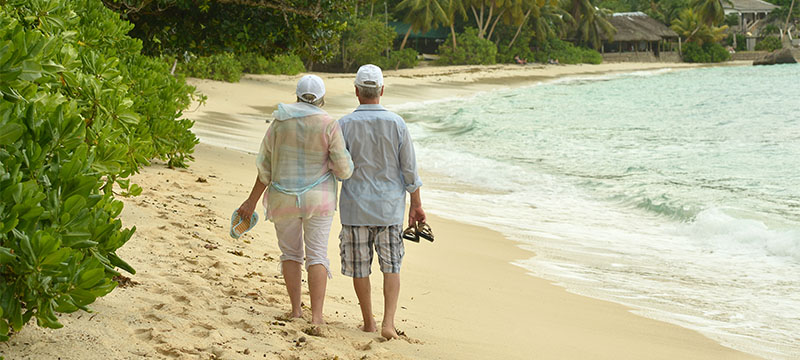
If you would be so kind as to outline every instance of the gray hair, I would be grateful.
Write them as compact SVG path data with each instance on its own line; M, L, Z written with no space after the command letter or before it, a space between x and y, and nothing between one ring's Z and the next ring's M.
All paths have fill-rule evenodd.
M297 97L297 102L301 102L313 105L319 107L321 107L325 105L325 97L323 96L316 100L314 94L305 94L301 97Z
M374 99L379 97L382 87L367 87L359 85L356 85L359 91L359 95L362 97L369 99Z

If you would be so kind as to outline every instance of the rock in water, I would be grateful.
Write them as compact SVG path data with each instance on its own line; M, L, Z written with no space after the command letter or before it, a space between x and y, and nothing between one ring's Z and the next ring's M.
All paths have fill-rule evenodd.
M753 65L769 65L780 64L797 63L797 61L792 54L791 50L787 48L777 50L758 59L753 62Z

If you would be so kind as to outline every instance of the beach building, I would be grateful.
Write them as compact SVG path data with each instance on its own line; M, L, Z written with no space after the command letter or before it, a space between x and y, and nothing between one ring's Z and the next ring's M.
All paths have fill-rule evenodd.
M604 39L601 51L605 61L679 61L679 55L672 50L679 39L679 35L661 22L650 17L642 12L625 12L613 14L609 21L618 30L612 39Z
M737 14L739 17L738 29L732 29L738 32L752 32L759 27L760 24L767 21L768 14L779 6L770 3L762 0L731 0L722 2L725 15L732 14Z
M421 54L436 54L438 48L441 43L445 42L450 34L449 29L443 28L436 28L423 33L416 31L412 31L409 35L407 41L406 46L415 49ZM387 24L393 28L397 34L395 38L395 48L398 48L408 30L411 25L404 23L391 21Z

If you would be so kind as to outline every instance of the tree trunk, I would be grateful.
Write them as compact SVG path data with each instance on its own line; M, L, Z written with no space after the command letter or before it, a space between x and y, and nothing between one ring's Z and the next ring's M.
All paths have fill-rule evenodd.
M514 36L510 42L507 47L508 48L510 49L520 33L522 28L526 23L528 18L532 11L532 8L528 10L528 11L525 15Z
M457 47L456 42L456 34L454 30L454 22L451 22L450 25L451 34L453 43L453 50L455 51Z
M401 43L399 50L403 50L411 31L411 26L409 26L409 28L405 35Z
M487 17L484 22L484 28L482 28L479 32L479 38L484 38L484 36L489 27L493 15L493 11L497 0L493 0L491 5L489 8L489 12Z
M789 21L791 18L793 9L795 2L795 0L792 0L787 17L784 29L784 34L785 32L788 36L788 31Z
M372 20L374 9L374 5L375 1L373 1L375 0L371 1L370 13L369 17L371 21Z
M491 29L488 34L487 39L489 39L490 40L494 30L497 24L501 18L505 11L506 10L502 10L496 17L495 20L492 25Z

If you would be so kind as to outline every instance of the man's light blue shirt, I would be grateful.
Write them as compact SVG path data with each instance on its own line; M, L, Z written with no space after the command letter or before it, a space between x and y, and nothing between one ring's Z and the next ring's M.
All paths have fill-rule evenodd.
M352 113L341 118L339 122L347 147L352 157L355 168L352 176L342 182L342 193L340 199L340 215L342 225L361 226L389 226L403 223L405 208L405 192L414 193L422 184L417 171L414 147L406 125L401 116L389 111L379 104L362 104Z

